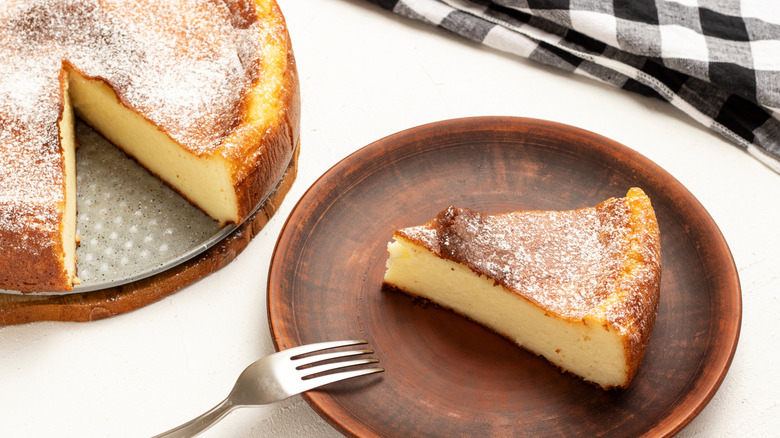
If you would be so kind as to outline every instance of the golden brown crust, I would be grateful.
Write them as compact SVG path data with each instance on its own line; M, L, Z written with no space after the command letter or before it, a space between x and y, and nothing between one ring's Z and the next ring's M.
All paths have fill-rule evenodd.
M654 325L660 298L661 260L660 233L656 217L649 198L639 188L632 188L627 195L627 201L630 207L632 216L629 249L626 255L623 274L617 283L614 295L621 298L606 308L606 317L611 325L619 329L624 336L624 343L627 354L628 372L628 380L624 386L628 385L637 372L647 348Z
M41 228L35 233L25 237L40 242L52 242L48 245L40 245L36 257L29 257L29 253L22 248L28 244L20 239L18 234L0 232L0 241L7 245L0 250L0 270L0 288L12 288L21 292L72 290L72 284L64 269L62 245L58 235Z
M240 138L246 149L253 151L254 160L245 157L234 162L235 167L247 169L242 172L237 172L236 191L238 198L240 220L247 217L278 182L285 170L293 154L293 150L298 143L301 106L298 74L290 38L284 25L284 18L274 2L272 11L284 31L285 51L282 80L278 88L278 108L271 123L240 130ZM256 132L265 132L259 137Z

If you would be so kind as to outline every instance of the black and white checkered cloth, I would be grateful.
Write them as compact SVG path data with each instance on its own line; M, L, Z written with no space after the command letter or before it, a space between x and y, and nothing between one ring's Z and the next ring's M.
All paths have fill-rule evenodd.
M724 136L780 173L780 1L776 0L369 0L400 15L430 23L491 47L603 81L626 90L664 99L694 119Z

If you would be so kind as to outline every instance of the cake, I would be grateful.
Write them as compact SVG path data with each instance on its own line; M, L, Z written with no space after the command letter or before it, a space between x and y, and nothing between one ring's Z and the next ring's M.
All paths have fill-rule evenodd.
M26 292L71 290L78 280L76 269L76 206L74 117L79 117L221 225L242 223L275 187L293 157L298 140L300 101L297 72L285 21L275 0L185 0L165 3L154 0L6 0L0 12L0 165L0 288Z
M522 211L493 215L450 206L424 225L396 230L388 246L389 256L384 281L385 285L451 310L484 326L564 370L606 389L628 386L642 362L654 325L659 298L661 263L659 228L650 200L640 188L631 188L625 197L608 199L597 206L565 211Z

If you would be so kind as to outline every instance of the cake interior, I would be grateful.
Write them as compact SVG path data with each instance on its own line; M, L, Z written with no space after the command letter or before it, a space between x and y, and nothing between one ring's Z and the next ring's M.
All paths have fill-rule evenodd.
M70 85L70 98L76 114L84 121L139 162L144 167L161 179L210 216L221 223L238 222L238 204L229 167L226 160L219 154L199 156L187 151L154 125L134 111L124 106L110 87L102 80L86 78L70 67L66 69Z
M395 240L388 245L389 257L384 281L411 295L422 297L486 326L527 350L544 357L552 363L605 388L624 385L627 381L629 368L623 340L615 330L591 320L569 321L551 315L527 299L503 287L487 277L478 275L466 266L437 256L423 247L396 235Z
M76 274L76 248L77 244L76 227L77 206L76 191L76 169L75 150L76 146L75 135L75 120L70 99L68 82L64 86L64 107L62 116L59 122L60 136L64 154L65 180L65 200L63 224L63 240L64 266L67 271L67 277L72 279L74 285L80 282Z

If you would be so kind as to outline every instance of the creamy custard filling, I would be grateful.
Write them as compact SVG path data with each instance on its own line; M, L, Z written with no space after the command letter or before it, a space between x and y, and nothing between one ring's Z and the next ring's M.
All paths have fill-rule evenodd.
M75 151L76 147L75 136L75 120L73 114L73 110L68 91L67 81L64 85L64 104L63 113L59 123L60 138L63 150L65 174L65 194L64 217L62 222L63 248L64 255L63 260L64 268L67 272L66 276L71 279L73 285L81 283L76 275L76 248L77 244L76 227L77 203L76 168Z
M187 151L154 125L121 103L112 89L101 80L85 78L76 71L68 68L70 95L76 114L114 144L119 146L142 165L221 224L239 221L238 203L229 166L223 157L218 154L199 156Z

